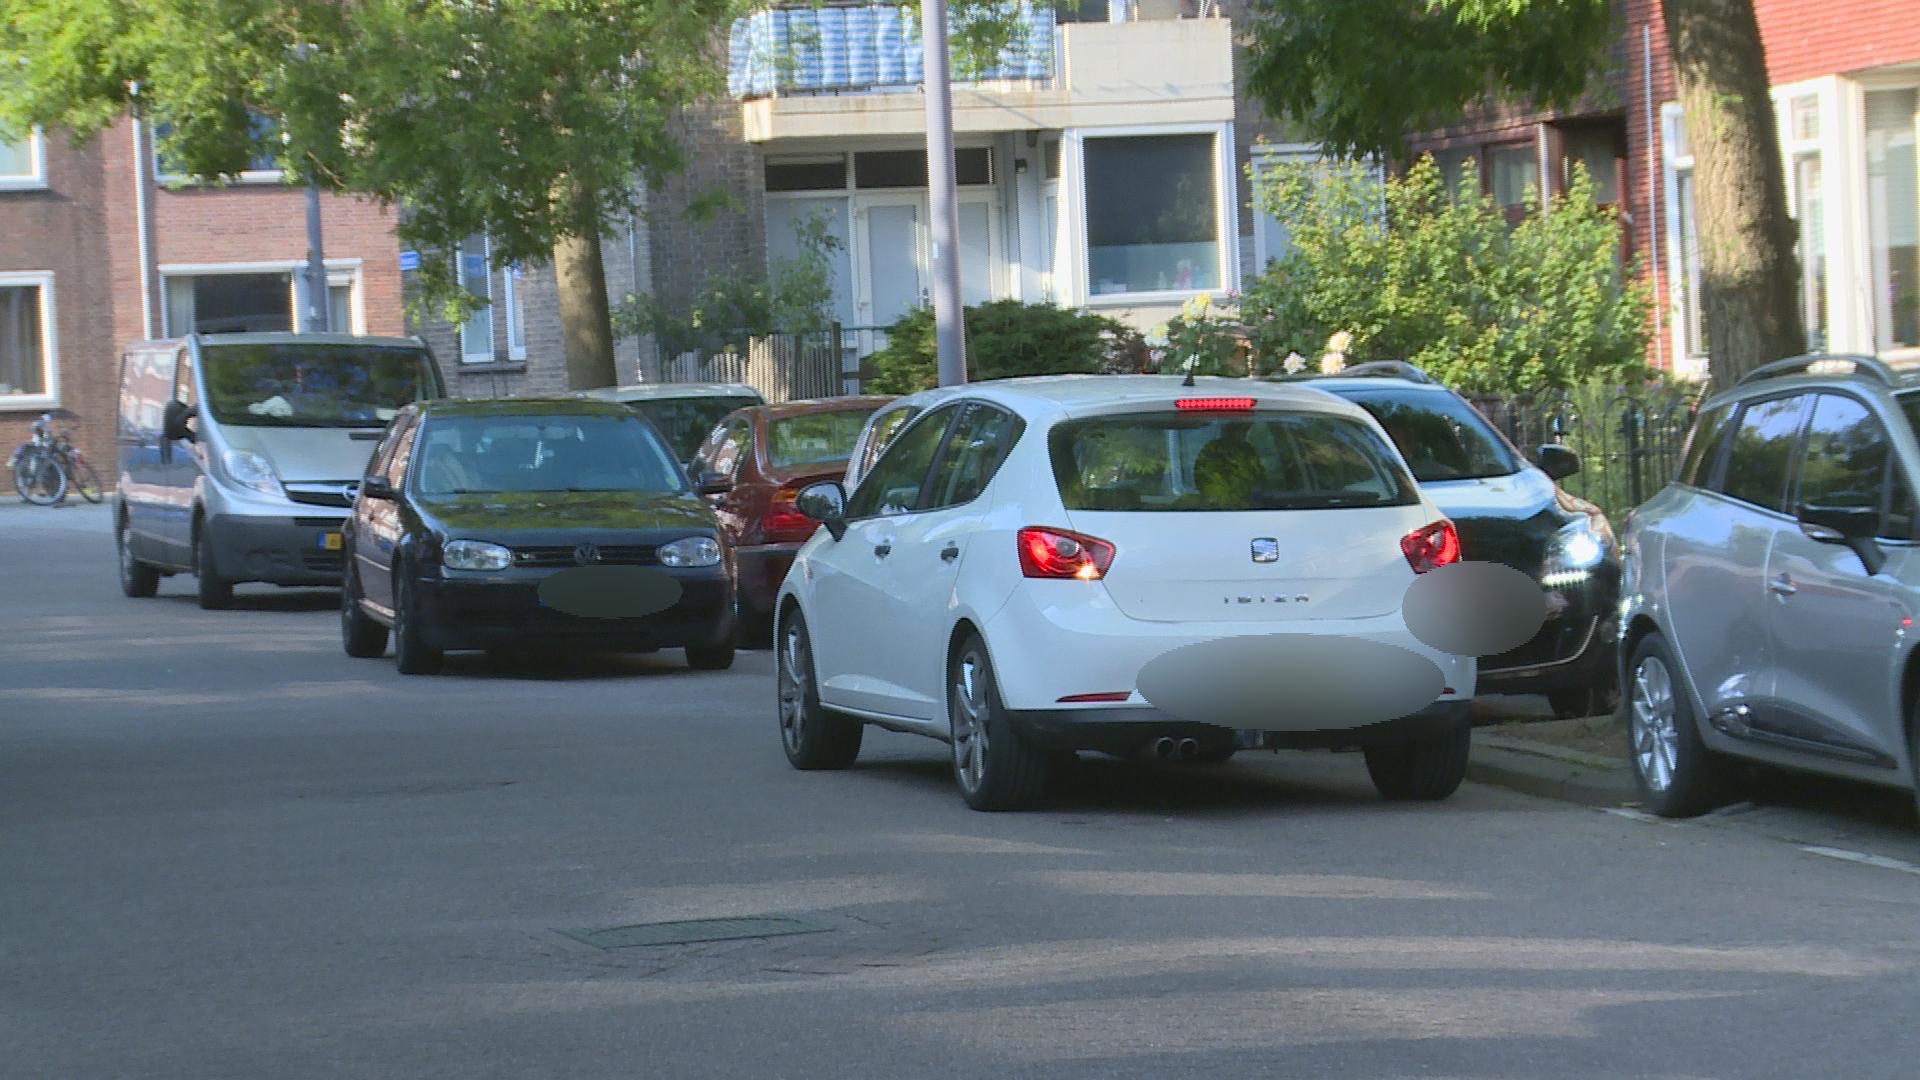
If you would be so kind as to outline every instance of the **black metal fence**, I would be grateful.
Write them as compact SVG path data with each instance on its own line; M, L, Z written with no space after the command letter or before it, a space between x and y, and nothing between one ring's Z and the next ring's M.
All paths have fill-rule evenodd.
M1581 456L1581 471L1561 482L1568 491L1600 506L1617 525L1626 514L1661 490L1674 475L1700 397L1696 392L1673 390L1642 393L1622 391L1555 393L1506 398L1481 396L1471 398L1480 411L1531 457L1543 443L1565 444Z

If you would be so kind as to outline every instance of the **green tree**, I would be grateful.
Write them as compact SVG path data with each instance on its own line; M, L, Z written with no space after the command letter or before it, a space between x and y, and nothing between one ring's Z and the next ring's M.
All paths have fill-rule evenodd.
M1403 158L1408 134L1457 122L1471 106L1493 100L1526 101L1547 109L1571 106L1593 87L1621 33L1609 0L1252 0L1250 88L1276 115L1298 124L1335 154L1383 153ZM1713 343L1713 380L1724 386L1759 364L1804 350L1806 338L1793 292L1798 276L1763 51L1751 0L1663 0L1664 18L1696 163L1696 200L1708 339Z
M312 177L328 188L401 206L399 239L422 253L421 280L427 301L454 315L464 302L452 255L466 238L485 231L495 265L553 260L559 280L569 376L576 388L613 382L613 336L598 237L638 208L638 192L684 162L669 123L685 105L723 92L726 30L747 0L161 0L7 0L0 26L0 135L16 135L34 125L88 139L132 109L168 129L162 150L193 176L231 178L262 152L277 157L293 181ZM976 69L1011 40L1018 24L990 0L957 0L956 69Z
M1430 157L1421 157L1406 175L1382 180L1360 164L1294 165L1267 174L1255 198L1289 229L1293 249L1248 286L1240 307L1259 369L1270 370L1292 351L1314 364L1332 334L1351 333L1348 361L1407 360L1464 390L1507 393L1570 386L1589 378L1624 379L1642 377L1647 330L1645 285L1617 266L1618 225L1613 211L1594 206L1590 180L1581 168L1548 213L1530 215L1516 227L1508 224L1501 207L1481 190L1471 170L1450 195Z
M661 349L670 356L693 352L711 353L742 346L745 339L779 333L804 334L830 328L834 295L831 255L842 243L830 230L827 214L815 213L793 223L800 254L775 263L766 277L735 272L710 275L689 304L668 305L652 295L630 294L613 311L616 332L653 335Z
M1003 299L965 309L968 378L982 380L1046 374L1090 374L1136 366L1136 335L1111 319L1047 304L1029 304ZM888 346L869 358L868 390L885 394L906 394L938 386L933 312L928 307L909 312L888 329Z

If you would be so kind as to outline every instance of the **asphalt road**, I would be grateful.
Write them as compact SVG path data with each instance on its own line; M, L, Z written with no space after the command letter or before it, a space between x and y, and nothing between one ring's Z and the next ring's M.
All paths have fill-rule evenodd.
M457 656L444 677L410 678L340 652L332 593L243 588L240 611L201 613L178 578L147 602L119 597L101 512L3 507L0 521L0 1076L15 1077L1016 1077L1907 1077L1920 1057L1920 873L1820 856L1776 832L1713 825L1670 827L1471 785L1444 805L1384 805L1353 758L1324 755L1247 755L1224 769L1084 764L1056 807L1023 815L978 815L961 806L937 744L873 732L859 766L842 774L792 772L778 749L768 657L748 653L730 674L691 674L676 655L504 668ZM663 921L767 915L805 919L811 933L703 944L599 949L564 933ZM1813 807L1824 829L1894 835L1878 811Z

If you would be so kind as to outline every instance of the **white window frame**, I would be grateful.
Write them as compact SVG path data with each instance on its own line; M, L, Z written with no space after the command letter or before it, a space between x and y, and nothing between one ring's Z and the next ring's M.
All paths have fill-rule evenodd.
M520 286L524 279L520 266L516 263L502 271L503 285L503 300L508 358L513 361L525 361L528 356L525 320Z
M1062 133L1062 190L1065 195L1062 206L1070 220L1064 233L1077 248L1071 263L1073 302L1091 308L1121 308L1151 305L1177 305L1197 295L1236 292L1240 289L1239 242L1235 172L1237 163L1232 122L1133 126L1069 129ZM1087 235L1085 144L1090 139L1124 139L1201 134L1215 137L1214 207L1218 245L1218 286L1212 289L1143 290L1095 295L1091 293L1090 246Z
M1690 323L1683 298L1690 295L1698 299L1683 258L1679 188L1679 173L1694 171L1694 160L1690 152L1683 156L1676 152L1673 135L1677 124L1684 125L1684 110L1678 102L1668 102L1661 107L1660 121L1666 249L1667 277L1667 309L1674 372L1683 375L1697 374L1704 357L1689 351L1687 339ZM1691 243L1684 250L1698 250L1697 231Z
M191 331L167 325L168 316L166 300L168 278L279 273L289 273L290 332L304 333L302 314L303 308L302 277L306 264L304 260L269 260L252 262L160 264L156 269L159 276L160 313L163 337L180 337ZM359 258L328 258L324 262L330 286L348 285L351 309L350 326L355 335L365 335L362 262Z
M0 271L0 286L31 286L39 288L41 334L42 338L45 391L35 394L0 395L0 412L35 409L42 410L57 407L61 404L59 375L60 371L55 312L55 279L52 271Z
M491 240L489 235L481 232L481 256L484 264L487 283L487 306L458 323L455 327L461 364L468 366L482 366L499 363L498 343L493 332L493 319L496 302L493 287L493 269L491 263ZM488 349L485 353L468 351L467 328L481 318L487 320L488 332ZM463 291L467 287L464 260L467 254L464 240L455 253L456 280Z
M28 152L29 168L28 173L0 175L0 191L17 190L38 190L47 188L45 141L44 133L36 126L28 134L25 140Z
M1845 191L1854 214L1847 224L1852 245L1844 272L1852 278L1847 311L1856 322L1848 328L1853 334L1851 349L1896 360L1920 359L1920 346L1897 346L1883 352L1879 346L1879 322L1874 296L1876 289L1872 256L1872 222L1866 154L1866 103L1869 92L1920 89L1920 81L1911 69L1861 72L1846 81L1844 102L1845 130L1849 143L1842 150L1848 171ZM1920 138L1920 119L1916 120L1916 136ZM1834 190L1834 177L1830 177L1829 191ZM1830 306L1830 325L1835 320ZM1837 255L1829 253L1830 265Z
M1842 219L1843 210L1835 196L1845 177L1835 170L1838 156L1831 151L1840 125L1833 78L1824 78L1779 86L1772 90L1788 211L1798 227L1800 196L1797 164L1802 157L1811 156L1819 159L1824 195L1822 240L1827 262L1824 304L1826 312L1825 347L1830 352L1845 333L1840 278L1848 272L1840 257L1844 251ZM1793 127L1795 102L1812 97L1818 129L1813 139L1799 138ZM1797 289L1796 294L1804 300L1804 291Z

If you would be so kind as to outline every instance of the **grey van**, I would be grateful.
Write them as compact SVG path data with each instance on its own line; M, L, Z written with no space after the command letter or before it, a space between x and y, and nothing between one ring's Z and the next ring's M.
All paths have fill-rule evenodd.
M444 397L444 384L430 351L421 340L324 334L263 333L201 336L133 344L123 354L117 430L118 455L114 517L122 590L130 597L153 596L160 576L194 573L201 607L229 606L237 582L330 586L341 582L341 530L369 459L389 420L411 401Z
M1632 514L1623 533L1624 568L1620 641L1632 768L1646 805L1662 815L1683 816L1709 808L1724 795L1730 760L1742 759L1912 790L1920 754L1920 546L1920 440L1920 369L1863 356L1812 356L1766 365L1702 405L1674 482Z

